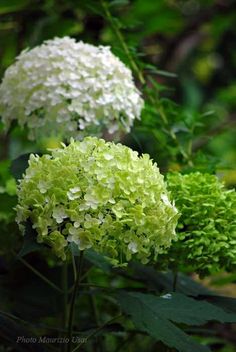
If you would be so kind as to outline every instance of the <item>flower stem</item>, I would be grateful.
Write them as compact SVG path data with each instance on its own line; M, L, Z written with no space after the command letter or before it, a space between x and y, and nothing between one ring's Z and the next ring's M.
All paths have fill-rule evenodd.
M142 73L138 67L132 56L128 47L124 39L123 35L116 24L112 16L108 6L107 2L103 0L100 0L103 9L108 21L109 21L114 32L120 42L121 46L122 46L125 53L130 62L130 64L132 68L137 75L138 78L142 85L145 84L145 80Z
M112 318L99 327L86 337L86 340L90 339L96 335L101 331L108 325L109 325L115 321L116 320L122 317L122 314L120 314ZM73 350L72 352L74 352L80 349L80 348L83 343L84 342L80 342Z
M68 305L68 269L67 262L65 262L62 267L61 286L62 284L63 294L63 308L62 325L62 329L66 330L67 326L67 321L68 313L67 309ZM62 344L61 349L62 352L65 352L66 350L66 344ZM65 336L64 332L61 336Z
M90 288L90 292L89 299L90 297L91 306L93 311L93 315L95 319L96 326L100 326L101 325L100 322L99 313L97 305L96 297L94 296L92 291L91 290L91 285ZM103 345L103 341L101 337L102 336L98 336L97 338L97 342L96 340L94 341L93 348L94 352L99 351L101 351L100 352L104 350ZM90 285L91 284L89 276L87 278L88 285Z
M80 283L81 276L82 266L83 255L84 251L80 251L79 261L78 265L78 269L74 286L74 289L73 289L71 301L69 313L68 328L68 339L67 352L71 352L72 342L72 331L73 327L74 315L75 304L76 298Z
M72 263L74 278L74 282L76 280L77 272L76 266L75 259L74 255L72 253Z
M67 268L67 264L66 261L62 267L62 280L63 298L63 304L64 308L63 315L63 328L65 329L67 326L67 318L68 312L67 312L68 294L68 275Z
M178 277L178 272L177 271L173 271L173 292L176 292Z

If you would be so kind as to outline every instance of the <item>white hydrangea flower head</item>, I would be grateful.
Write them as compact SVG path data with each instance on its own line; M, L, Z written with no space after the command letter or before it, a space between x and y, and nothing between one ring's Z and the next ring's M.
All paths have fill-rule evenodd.
M179 216L174 204L170 201L164 180L156 164L151 161L148 155L139 156L138 153L121 144L116 144L93 137L87 137L81 142L72 141L68 146L52 151L52 155L45 155L41 157L31 155L28 167L18 189L17 221L22 229L29 220L37 233L39 242L48 244L60 258L65 259L68 247L72 241L81 250L92 248L96 251L110 258L114 265L124 265L133 257L143 263L151 262L170 245L175 236L175 230Z
M143 105L141 94L135 86L131 71L115 56L107 46L96 46L77 41L69 36L46 41L41 45L29 50L25 50L16 58L16 62L7 69L0 86L0 114L7 129L15 119L21 127L26 126L29 132L29 138L33 140L42 136L59 135L68 141L72 137L77 139L89 134L100 135L105 128L111 135L122 130L129 132L135 119L139 119Z

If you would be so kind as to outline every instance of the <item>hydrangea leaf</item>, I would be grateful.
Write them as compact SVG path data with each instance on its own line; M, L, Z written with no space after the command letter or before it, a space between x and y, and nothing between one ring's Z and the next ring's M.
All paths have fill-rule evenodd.
M207 302L197 301L184 295L175 293L167 294L161 297L157 297L153 295L134 292L122 292L117 295L121 308L130 316L136 327L142 331L144 331L156 339L161 341L168 346L175 348L181 352L189 352L189 350L196 352L204 351L205 352L210 350L206 347L200 345L193 340L173 323L180 323L188 325L202 325L211 320L223 322L236 322L236 314L231 314L226 312L222 309Z
M91 249L88 249L85 254L86 259L87 259L94 265L102 270L107 273L111 272L111 265L107 259L103 256L100 254L96 252Z
M134 274L137 279L143 281L149 287L156 289L159 292L163 292L163 290L169 292L173 290L174 276L173 272L162 272L158 271L153 267L145 265L136 262L131 264L131 268L134 270ZM194 280L190 277L184 274L179 272L177 278L176 287L176 291L183 294L192 296L213 295L211 291L204 286Z
M118 299L122 309L126 314L130 315L133 322L136 328L148 334L158 341L162 342L166 345L172 348L172 347L176 349L180 352L187 352L191 349L192 352L211 352L208 348L199 344L193 340L186 334L168 319L160 313L159 315L156 305L155 305L157 297L149 295L130 293L125 293L119 294Z
M28 153L20 156L12 161L10 168L11 173L14 177L17 180L21 178L24 172L28 165L28 161L30 154Z
M21 249L17 256L18 257L22 257L28 254L42 249L42 244L37 243L36 240L37 234L35 230L33 229L32 228L32 224L29 222L31 221L27 221L24 232L24 241Z

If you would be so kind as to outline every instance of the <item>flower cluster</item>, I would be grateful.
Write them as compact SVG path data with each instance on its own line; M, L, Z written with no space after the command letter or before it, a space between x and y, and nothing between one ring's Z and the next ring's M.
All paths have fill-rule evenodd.
M111 134L123 129L128 132L133 124L135 118L139 118L143 105L143 101L138 90L135 86L131 72L117 57L112 54L109 47L100 46L98 47L80 42L68 37L47 40L45 43L29 51L25 50L17 58L16 62L6 70L3 80L0 86L0 114L7 129L13 120L17 120L20 126L27 126L30 140L43 136L59 135L67 141L71 137L80 138L89 134L98 135L105 129Z
M76 243L80 250L91 248L110 258L114 265L124 264L134 256L143 263L149 262L170 245L175 236L178 213L175 207L169 200L164 180L157 167L146 154L139 157L138 153L123 145L105 141L94 137L87 137L81 142L76 142L72 140L69 146L52 151L52 155L44 155L40 157L36 155L31 155L28 167L18 189L17 221L23 230L25 222L29 220L37 232L39 241L50 245L58 256L65 260L67 248L70 242Z
M183 175L177 173L169 174L167 180L168 188L171 193L171 197L175 200L177 207L181 214L177 229L178 241L173 244L164 257L160 257L160 262L166 262L170 267L182 270L188 268L188 270L197 272L202 276L224 269L229 270L236 266L236 192L233 190L227 190L217 177L213 175L197 172L189 174Z

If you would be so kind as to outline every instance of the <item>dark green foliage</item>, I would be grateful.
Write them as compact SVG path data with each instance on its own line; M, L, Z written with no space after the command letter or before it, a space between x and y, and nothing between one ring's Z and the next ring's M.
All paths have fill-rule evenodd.
M11 173L14 177L16 180L21 179L23 174L25 170L28 166L28 162L30 154L25 154L23 155L22 155L12 161L10 169Z
M18 254L18 257L22 257L26 255L35 251L39 251L42 247L46 247L44 245L37 243L36 238L37 238L37 234L35 230L32 227L32 225L29 220L27 223L25 227L23 242L22 248Z
M173 290L175 285L176 285L175 289L180 293L191 296L211 295L212 293L205 287L199 283L195 281L188 276L180 272L176 273L176 272L158 272L157 274L157 270L153 267L141 265L138 263L132 263L131 267L134 271L134 276L150 288L156 290L159 294L163 291L170 292ZM157 268L160 269L160 263L159 260L156 264ZM174 283L176 274L177 274L177 279L176 284Z
M217 320L223 322L236 322L236 314L229 314L225 312L220 308L214 306L206 302L199 302L180 294L172 293L165 294L164 296L158 297L148 294L135 293L131 292L127 292L118 294L118 300L120 303L123 310L130 315L136 327L142 331L146 332L156 339L160 340L170 347L174 347L181 352L189 352L190 348L193 351L209 351L209 349L199 345L193 341L173 323L180 323L188 325L202 325L210 320Z

